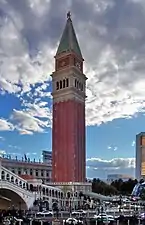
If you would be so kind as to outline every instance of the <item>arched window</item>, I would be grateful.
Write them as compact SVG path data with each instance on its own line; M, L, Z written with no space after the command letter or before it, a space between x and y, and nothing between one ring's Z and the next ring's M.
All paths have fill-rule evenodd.
M75 87L77 87L77 80L75 78Z
M19 181L19 186L22 187L22 181Z
M71 196L70 192L67 192L67 198L70 198Z
M10 175L8 173L6 176L6 180L9 181L10 179Z
M43 186L42 192L44 196L45 194L45 188Z
M14 183L14 177L12 176L11 178L11 182Z
M66 81L67 80L63 79L63 88L65 88L65 85Z
M61 200L63 197L63 192L61 192Z
M69 87L69 79L67 77L66 82L66 87Z
M62 80L60 80L60 89L62 89Z
M34 170L30 169L30 175L33 175L33 171Z
M37 171L36 169L35 174L38 178L38 170Z
M56 85L56 90L59 90L59 82L57 80Z
M46 190L46 194L48 197L48 187Z
M52 197L54 197L54 190L52 190Z
M30 184L30 191L34 192L33 191L34 189L32 184Z
M23 188L27 187L26 186L24 182L23 184Z
M5 180L5 172L3 171L2 170L1 175L2 180Z
M15 184L19 185L18 184L18 179L16 179L15 182Z

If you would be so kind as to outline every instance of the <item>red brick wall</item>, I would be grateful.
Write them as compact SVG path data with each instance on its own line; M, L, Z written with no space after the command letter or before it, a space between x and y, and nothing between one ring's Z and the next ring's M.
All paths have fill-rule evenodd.
M53 159L52 168L52 178L53 182L84 182L86 177L85 158L85 104L72 100L68 100L68 101L56 103L53 106L53 130L52 137L53 135L52 146L53 151L52 155Z

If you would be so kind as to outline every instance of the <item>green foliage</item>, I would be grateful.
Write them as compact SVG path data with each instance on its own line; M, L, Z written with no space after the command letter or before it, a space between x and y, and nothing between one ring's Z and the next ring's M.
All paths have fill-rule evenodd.
M141 200L145 201L145 189L142 189L140 195Z
M93 192L98 193L104 195L113 195L118 194L125 195L129 195L131 194L134 187L137 183L137 180L134 180L130 179L127 181L123 182L123 180L121 179L113 181L110 185L104 182L99 179L94 178L92 182L92 190Z
M124 181L121 179L114 181L111 183L111 186L115 187L120 194L125 195L129 195L131 194L134 187L137 183L138 183L136 179L135 180L129 179L128 181Z
M118 191L113 186L109 185L108 184L104 182L99 179L94 178L92 184L92 191L96 193L98 193L104 195L113 195L118 193Z

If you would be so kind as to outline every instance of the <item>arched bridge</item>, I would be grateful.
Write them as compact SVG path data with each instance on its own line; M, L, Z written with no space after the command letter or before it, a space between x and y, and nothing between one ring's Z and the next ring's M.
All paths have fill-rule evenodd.
M0 167L0 201L1 203L0 208L5 208L5 204L7 204L7 206L12 205L17 208L26 209L27 209L34 205L33 204L36 196L32 192L28 190L28 185L27 181L18 176L7 169L1 166Z

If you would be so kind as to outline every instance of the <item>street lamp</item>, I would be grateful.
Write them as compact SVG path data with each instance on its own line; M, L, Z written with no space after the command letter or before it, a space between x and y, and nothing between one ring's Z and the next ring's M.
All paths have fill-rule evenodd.
M122 195L120 195L119 202L119 211L121 214L122 202Z
M41 200L42 188L40 184L39 189L39 195L40 193L39 200L39 210L41 213L42 209L42 198Z

